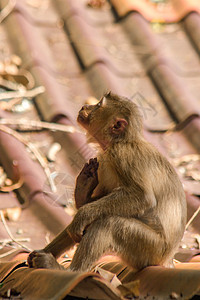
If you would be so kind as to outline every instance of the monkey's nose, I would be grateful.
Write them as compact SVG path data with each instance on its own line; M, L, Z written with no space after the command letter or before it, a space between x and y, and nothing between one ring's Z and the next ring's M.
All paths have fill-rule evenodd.
M81 111L85 110L89 108L89 105L88 104L84 104L86 105L82 106L81 110L79 111Z

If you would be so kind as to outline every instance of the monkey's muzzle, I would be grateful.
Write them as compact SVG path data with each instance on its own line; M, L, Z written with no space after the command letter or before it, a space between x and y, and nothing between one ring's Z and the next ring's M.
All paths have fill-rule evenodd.
M83 126L85 126L89 124L89 120L90 110L88 105L84 105L79 112L77 119L78 123L79 123Z

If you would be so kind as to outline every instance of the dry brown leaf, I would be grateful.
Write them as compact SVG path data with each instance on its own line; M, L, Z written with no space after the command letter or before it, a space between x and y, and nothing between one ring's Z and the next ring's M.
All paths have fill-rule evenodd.
M122 295L122 296L127 297L139 297L140 293L139 291L140 285L140 281L138 280L134 280L136 281L132 281L119 286L118 287L118 288L120 291Z
M19 218L21 214L22 209L19 207L14 207L12 208L7 208L3 210L4 215L8 220L13 221L17 221Z
M106 1L104 0L90 0L87 2L87 6L94 8L102 8L106 3Z
M103 269L101 267L97 267L96 266L95 271L98 273L106 280L110 282L114 287L117 287L121 285L121 281L117 278L116 274L113 273Z
M133 270L128 267L122 269L121 263L111 262L104 264L107 270L115 270L116 275L118 275L123 284L121 285L127 288L126 284L139 280L140 282L140 297L147 297L144 299L169 299L174 296L178 295L182 296L182 299L189 299L200 291L200 263L180 263L176 264L174 269L167 268L156 266L158 267L148 267L138 272L133 272ZM129 290L127 293L128 296L128 292L131 293Z
M188 154L190 155L185 155L179 158L174 159L173 162L175 165L176 166L180 166L182 164L193 162L200 161L200 155L196 154Z

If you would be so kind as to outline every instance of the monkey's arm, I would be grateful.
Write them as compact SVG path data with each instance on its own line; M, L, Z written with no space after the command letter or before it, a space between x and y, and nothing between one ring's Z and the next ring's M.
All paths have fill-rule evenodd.
M156 201L155 197L153 193L146 193L141 190L136 192L137 198L134 195L133 191L127 191L127 188L120 187L115 189L112 193L93 202L86 204L79 209L72 222L67 228L67 230L75 241L79 242L83 235L85 229L95 220L101 217L108 216L113 216L134 217L139 217L143 215L147 211L152 208L156 206Z
M77 242L72 239L67 227L50 242L45 248L40 250L36 250L30 253L28 260L29 267L41 267L58 269L62 268L55 259L59 257L63 252L71 248ZM96 200L91 198L93 191L98 184L98 174L97 176L98 165L97 158L93 158L95 159L90 159L89 163L86 163L77 178L76 182L75 195L75 199L76 207L78 208L89 202Z

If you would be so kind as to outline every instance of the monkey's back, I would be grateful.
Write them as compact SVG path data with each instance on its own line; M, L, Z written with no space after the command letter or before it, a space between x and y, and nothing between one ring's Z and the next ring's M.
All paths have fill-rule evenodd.
M108 185L111 184L113 190L113 185L116 185L116 187L123 186L133 193L132 198L134 202L138 187L143 190L145 195L151 194L156 199L154 204L152 200L152 217L162 225L163 233L162 233L166 243L166 248L173 252L177 247L183 235L186 222L186 203L184 190L176 172L173 167L169 162L153 145L142 139L140 140L129 144L121 145L115 145L108 154L109 160L104 158L104 163L103 171L105 177L111 175L110 170L111 168L115 176L111 176ZM146 208L149 212L149 207ZM144 208L144 214L146 213Z
M183 188L183 187L175 170L168 160L152 145L145 141L142 148L143 150L138 154L142 156L140 161L145 171L148 174L146 180L150 180L150 184L152 187L156 200L156 205L154 209L155 213L163 227L163 235L165 240L166 246L166 255L170 257L174 255L181 240L185 229L187 213L185 194Z

